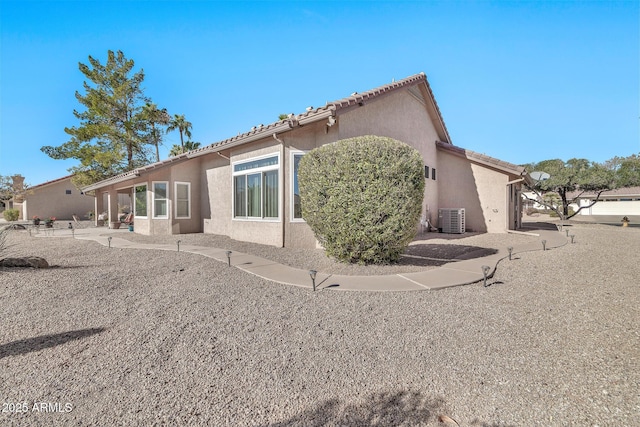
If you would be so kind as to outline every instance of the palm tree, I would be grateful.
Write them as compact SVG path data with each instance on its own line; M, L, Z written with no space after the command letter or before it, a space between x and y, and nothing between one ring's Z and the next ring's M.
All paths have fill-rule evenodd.
M189 141L186 141L182 147L176 144L173 145L169 153L170 158L171 157L176 156L185 152L189 151L194 150L200 147L201 143L188 140Z
M187 138L191 138L191 132L192 124L186 120L184 115L175 114L173 118L169 122L166 132L168 133L175 130L179 130L182 149L182 152L184 152L184 144L183 135L187 135Z
M160 162L159 145L161 139L160 130L155 125L167 126L170 121L170 117L166 109L158 109L156 104L147 102L145 106L143 107L142 112L144 119L148 122L151 127L151 129L149 133L150 143L154 145L156 149L156 153L157 161Z

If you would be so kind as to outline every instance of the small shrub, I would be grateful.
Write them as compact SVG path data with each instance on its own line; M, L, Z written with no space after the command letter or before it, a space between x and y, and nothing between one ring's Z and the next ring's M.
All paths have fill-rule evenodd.
M18 220L20 211L17 209L7 209L3 211L3 216L5 220L10 221L14 221Z
M382 264L395 262L417 232L424 190L423 161L418 151L404 143L390 138L373 136L363 136L343 140L314 149L301 159L298 176L303 217L329 255L341 261L364 264Z

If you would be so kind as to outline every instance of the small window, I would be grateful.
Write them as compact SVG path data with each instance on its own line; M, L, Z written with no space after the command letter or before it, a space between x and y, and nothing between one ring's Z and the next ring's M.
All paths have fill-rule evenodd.
M69 190L69 189L65 191L65 194L69 195L72 194L72 190Z
M298 179L299 163L305 153L293 153L293 159L292 166L293 170L292 177L292 218L295 220L302 220L302 211L301 202Z
M153 182L153 218L168 218L168 182Z
M176 218L190 218L190 183L184 182L175 182L175 188Z
M425 164L424 168L425 178L427 178L428 179L430 175L429 174L429 166L426 166Z
M432 180L436 180L436 169L434 168L432 168L431 172L431 176Z
M142 184L134 187L135 204L134 205L134 213L135 217L144 218L148 217L147 208L147 184Z

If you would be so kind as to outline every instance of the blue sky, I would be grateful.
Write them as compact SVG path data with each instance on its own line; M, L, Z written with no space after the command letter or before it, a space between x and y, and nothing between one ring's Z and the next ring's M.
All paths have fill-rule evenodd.
M52 160L39 150L44 145L58 146L69 139L63 128L78 125L72 111L80 107L73 94L82 90L83 76L77 66L91 55L105 63L108 50L121 50L145 72L144 92L172 114L184 114L193 124L193 139L206 145L249 130L254 125L274 122L280 113L302 113L307 106L315 106L425 71L454 144L517 164L553 158L567 159L577 157L601 162L613 157L640 153L640 8L637 1L462 1L385 2L377 1L220 2L216 1L62 1L0 0L0 175L22 174L31 186L64 176L76 160ZM166 136L162 159L179 138L177 132Z

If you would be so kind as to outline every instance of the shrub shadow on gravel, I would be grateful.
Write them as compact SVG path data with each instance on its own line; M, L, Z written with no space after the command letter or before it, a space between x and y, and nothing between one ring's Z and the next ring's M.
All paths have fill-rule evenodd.
M0 359L11 356L16 356L57 346L72 341L80 339L103 332L106 328L90 328L86 329L65 332L57 334L45 335L11 342L6 344L0 345Z
M488 256L497 253L497 249L465 245L439 244L417 244L408 246L401 257L399 264L425 266L439 266L454 261L470 259Z
M438 416L443 409L444 401L440 398L431 398L423 396L420 392L404 391L386 392L373 394L367 397L365 403L345 405L340 403L339 399L329 399L320 404L317 408L306 411L289 419L275 423L262 426L265 427L284 427L303 426L307 427L340 426L371 426L375 425L412 426L420 426L433 425L437 420Z

